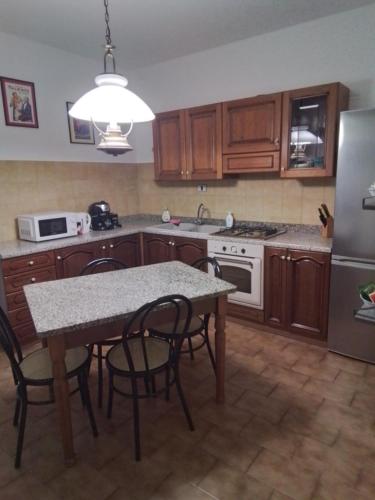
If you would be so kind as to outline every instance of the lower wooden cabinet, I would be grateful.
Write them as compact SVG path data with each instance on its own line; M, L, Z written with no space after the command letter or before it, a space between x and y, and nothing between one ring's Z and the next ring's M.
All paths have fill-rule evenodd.
M120 237L110 240L107 244L107 256L114 258L124 263L129 267L135 267L140 265L140 238L138 234L133 235Z
M178 260L187 264L190 265L200 258L207 255L207 244L206 240L183 237L173 237L165 235L153 234L144 234L143 239L144 263L147 264L152 264L174 260Z
M318 252L286 249L282 248L265 247L265 322L271 326L313 338L325 340L327 333L329 294L330 254Z

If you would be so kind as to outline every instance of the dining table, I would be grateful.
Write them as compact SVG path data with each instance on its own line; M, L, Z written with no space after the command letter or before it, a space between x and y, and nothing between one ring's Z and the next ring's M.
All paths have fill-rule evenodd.
M75 457L69 395L69 382L66 377L65 353L67 349L90 344L121 335L126 321L130 317L143 305L163 296L174 294L182 294L191 301L194 315L213 313L215 317L214 323L216 367L216 402L220 404L224 403L225 397L224 383L225 379L225 326L227 295L237 289L234 285L178 261L160 263L95 274L26 285L24 290L37 335L48 348L51 361L54 380L54 393L58 415L61 439L65 463L71 466L75 461ZM156 327L172 318L173 310L166 308L160 308L150 318L146 327Z

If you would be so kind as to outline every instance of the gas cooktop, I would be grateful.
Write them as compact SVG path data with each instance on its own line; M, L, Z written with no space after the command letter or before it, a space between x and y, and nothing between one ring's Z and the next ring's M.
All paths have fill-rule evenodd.
M278 228L268 225L261 225L239 224L241 225L236 225L229 229L226 228L213 234L215 235L226 236L242 238L255 239L260 239L265 240L277 236L281 234L286 233L286 229L282 229Z

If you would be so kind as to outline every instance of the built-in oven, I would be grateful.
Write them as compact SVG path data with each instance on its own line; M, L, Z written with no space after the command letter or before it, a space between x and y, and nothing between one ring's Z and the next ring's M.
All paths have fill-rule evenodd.
M263 309L263 267L264 247L260 244L238 243L228 243L224 241L208 240L208 256L215 257L219 264L222 272L222 279L237 286L237 291L228 296L228 301L236 304L259 309Z

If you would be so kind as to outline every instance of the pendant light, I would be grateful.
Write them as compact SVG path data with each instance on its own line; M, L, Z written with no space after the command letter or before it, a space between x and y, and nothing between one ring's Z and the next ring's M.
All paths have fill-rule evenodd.
M116 65L113 53L115 47L112 43L109 23L108 0L104 0L106 31L105 37L106 41L104 59L104 73L98 75L95 79L97 87L83 95L72 107L68 114L74 118L86 121L91 121L99 133L101 139L97 149L115 156L122 154L133 149L127 140L134 123L153 121L155 116L147 104L135 94L126 88L128 82L126 78L116 72ZM130 124L127 132L123 135L120 124ZM98 123L107 123L105 132L100 129ZM107 68L111 64L111 71Z

